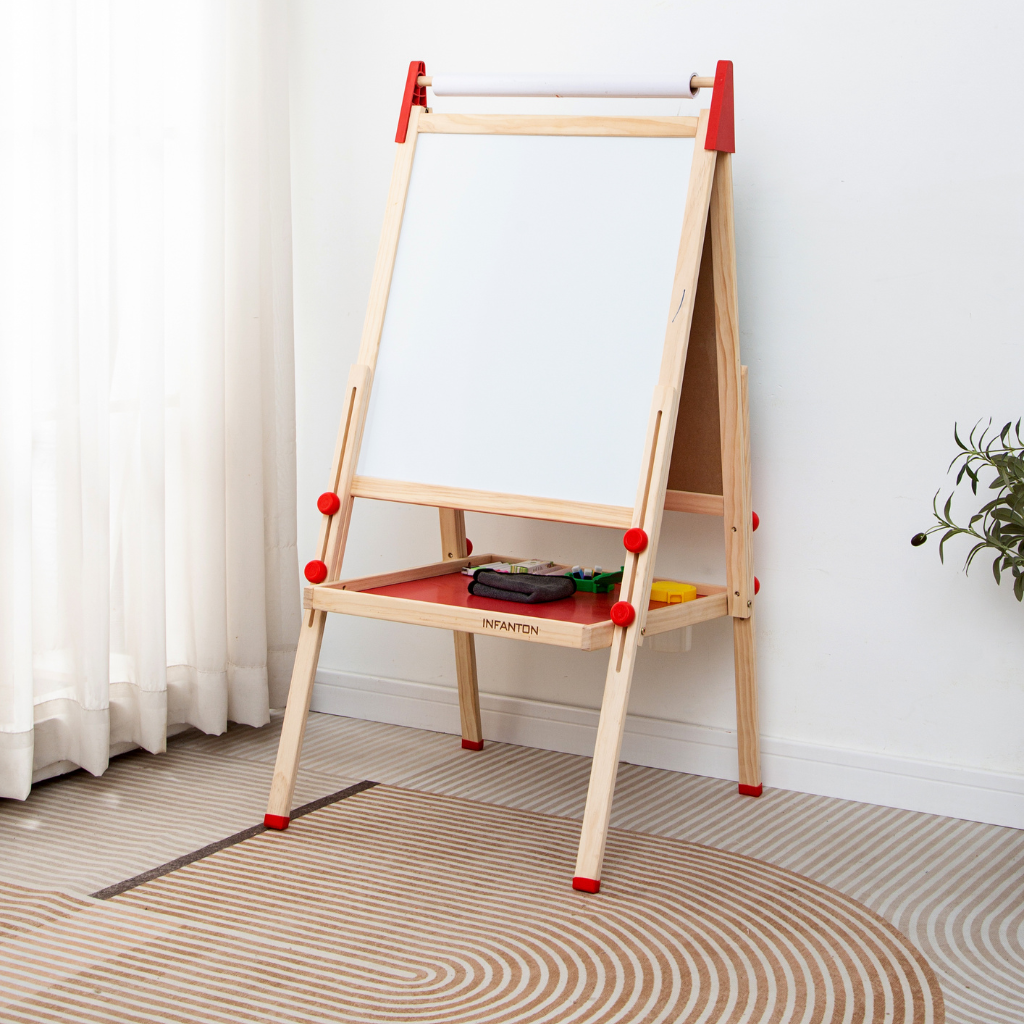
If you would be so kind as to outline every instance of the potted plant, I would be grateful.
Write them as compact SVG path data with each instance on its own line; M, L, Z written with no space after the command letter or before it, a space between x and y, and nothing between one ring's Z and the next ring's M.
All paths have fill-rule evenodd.
M997 552L992 567L997 584L1001 583L1002 573L1012 571L1014 595L1018 601L1024 600L1024 446L1021 434L1021 419L1016 424L1008 423L997 433L991 433L991 420L976 438L978 424L973 428L965 445L954 426L954 439L961 450L952 461L947 472L959 464L956 480L958 486L967 475L973 493L977 495L981 475L990 470L995 472L987 488L997 493L973 515L966 526L957 525L952 518L951 507L954 494L950 494L941 512L938 507L938 491L933 500L933 512L938 524L912 537L911 545L923 545L931 533L945 531L939 543L940 560L944 561L943 550L945 542L958 535L970 536L975 542L967 556L965 567L967 571L978 553L987 548Z

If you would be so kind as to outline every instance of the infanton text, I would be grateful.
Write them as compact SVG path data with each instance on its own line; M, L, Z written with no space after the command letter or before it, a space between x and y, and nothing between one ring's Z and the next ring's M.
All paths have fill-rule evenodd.
M532 625L501 620L483 618L482 623L483 629L493 629L493 630L532 635L539 635L539 627Z

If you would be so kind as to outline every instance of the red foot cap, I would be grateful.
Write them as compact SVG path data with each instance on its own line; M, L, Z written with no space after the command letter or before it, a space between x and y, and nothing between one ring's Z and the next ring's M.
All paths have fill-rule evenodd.
M761 784L754 786L741 784L738 785L738 791L740 795L755 797L758 797L762 795L763 787Z
M645 531L640 528L632 528L625 532L623 539L624 548L633 553L639 553L645 550L648 544L649 539Z
M322 583L327 577L328 572L326 564L322 561L314 559L307 563L304 570L304 574L307 580L314 584Z
M612 605L610 612L610 616L613 622L618 626L628 627L635 619L636 615L634 607L627 602L619 601Z
M478 751L483 749L484 745L483 741L475 741L463 738L462 741L462 748L469 750Z
M467 538L466 541L466 547L467 557L472 555L473 550L473 546L472 541Z
M599 893L601 881L580 876L575 876L572 881L572 886L574 890L590 893Z
M283 830L287 829L290 819L288 816L275 815L267 813L264 819L264 824L268 829Z
M760 588L760 584L758 579L755 575L754 582L754 594L757 595Z
M752 514L752 531L756 531L759 526L759 518L755 510Z
M318 497L317 506L320 512L325 515L332 516L338 512L340 508L340 498L335 492L325 492Z

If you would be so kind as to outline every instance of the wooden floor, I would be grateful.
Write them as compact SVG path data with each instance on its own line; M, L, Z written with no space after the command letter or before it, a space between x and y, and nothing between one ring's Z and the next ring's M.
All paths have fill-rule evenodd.
M622 764L617 789L613 826L709 845L792 870L855 898L896 926L923 952L941 980L948 1021L975 1024L1021 1024L1024 1001L1024 831L777 790L757 800L736 797L734 783ZM279 720L260 730L235 726L222 738L187 734L170 741L168 754L157 757L138 752L117 758L99 780L81 772L38 785L27 802L0 801L0 882L87 896L261 821L275 755ZM581 817L589 771L588 758L493 743L480 753L461 751L459 737L316 714L311 716L295 803L308 802L363 779L574 819Z

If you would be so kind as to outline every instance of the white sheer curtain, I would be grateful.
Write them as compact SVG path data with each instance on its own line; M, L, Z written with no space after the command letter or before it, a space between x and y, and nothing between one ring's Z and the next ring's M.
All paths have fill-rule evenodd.
M78 766L102 774L111 754L134 746L163 751L167 733L188 724L218 734L229 720L260 726L283 701L299 623L294 497L294 419L285 0L0 0L0 796L25 798L32 782Z

